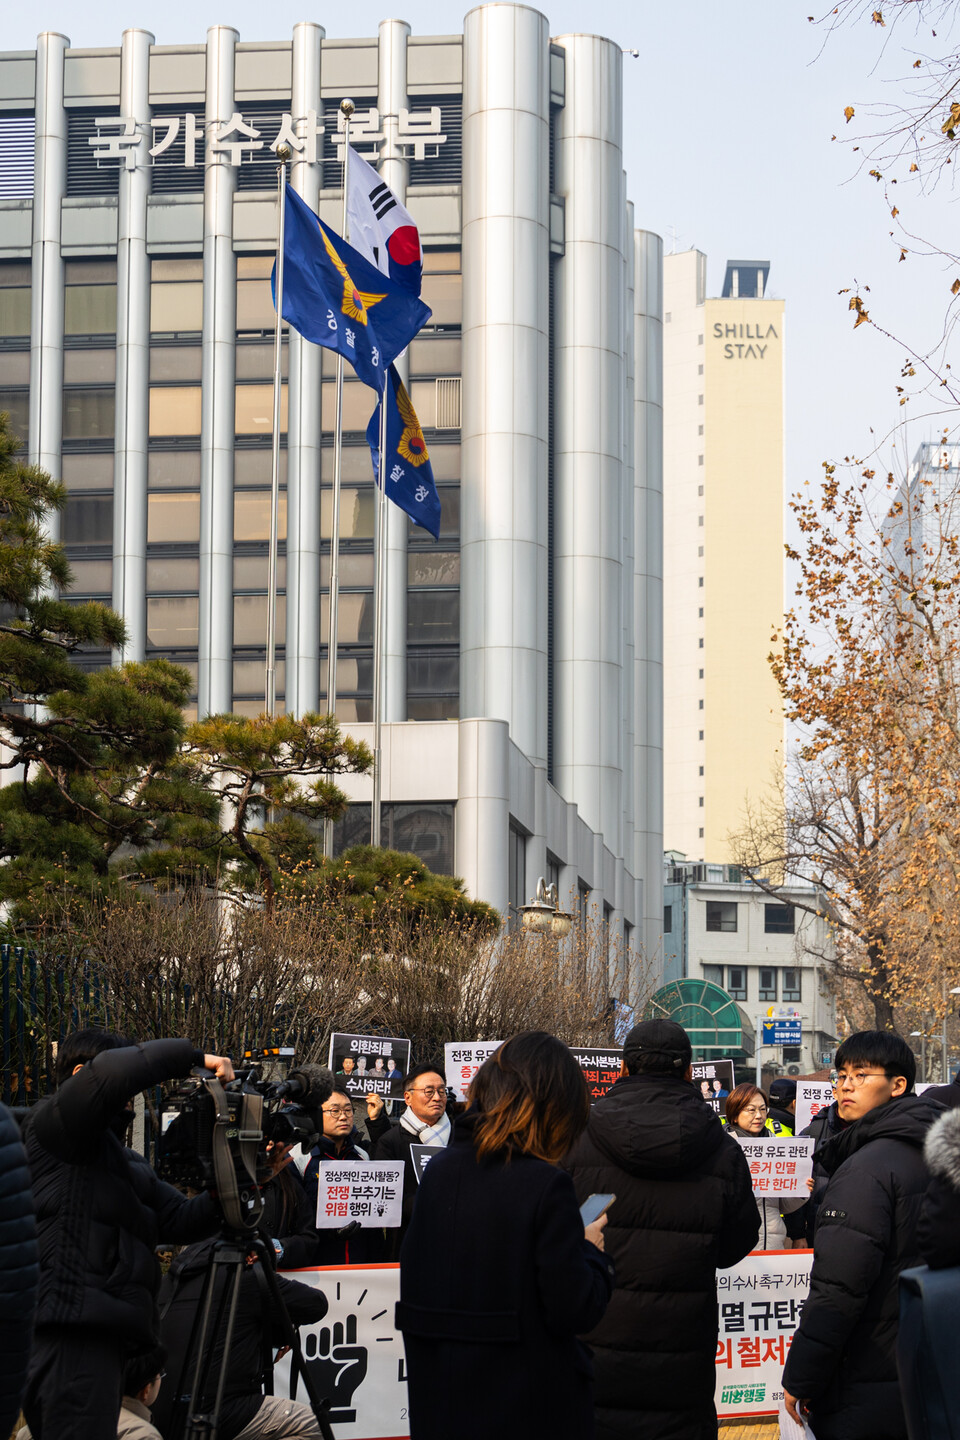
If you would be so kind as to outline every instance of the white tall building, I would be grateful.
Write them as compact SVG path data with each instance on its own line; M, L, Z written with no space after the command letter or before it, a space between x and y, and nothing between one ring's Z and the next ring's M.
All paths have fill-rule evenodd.
M659 945L661 891L661 243L635 226L622 163L622 55L617 43L586 34L551 37L547 18L525 5L488 4L468 13L462 35L415 36L403 21L383 21L374 37L328 40L317 23L295 24L291 36L247 43L227 24L209 30L206 45L157 45L145 30L127 30L116 49L75 49L64 35L41 34L35 52L0 54L0 400L27 438L30 457L64 481L70 496L60 531L75 570L74 595L111 601L129 625L128 658L166 656L194 670L197 713L260 710L264 693L273 313L269 285L276 229L274 140L294 135L290 184L335 227L340 217L339 101L349 95L357 106L352 138L415 215L425 249L424 295L434 316L407 353L410 391L428 440L444 511L439 545L389 508L383 839L465 877L470 891L506 910L529 899L540 874L590 903L629 944ZM333 359L291 333L285 347L279 697L295 712L324 707L332 469ZM370 734L374 494L364 432L374 397L348 376L345 397L338 717L358 735ZM362 838L369 827L370 780L354 779L344 838Z

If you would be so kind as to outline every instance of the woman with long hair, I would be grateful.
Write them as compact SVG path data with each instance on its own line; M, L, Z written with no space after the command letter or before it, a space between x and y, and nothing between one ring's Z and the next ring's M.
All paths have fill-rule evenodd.
M456 1120L452 1141L426 1168L401 1253L401 1295L396 1319L405 1341L412 1440L489 1440L493 1434L550 1436L552 1440L590 1440L593 1430L590 1355L577 1338L601 1318L612 1290L613 1268L603 1253L602 1219L584 1230L570 1177L557 1166L588 1123L589 1101L583 1074L568 1048L548 1033L531 1031L505 1042L480 1068L468 1092L468 1110Z
M752 1139L775 1135L780 1127L774 1128L777 1123L769 1120L769 1104L763 1091L753 1084L745 1082L736 1086L725 1101L726 1128L733 1135ZM792 1242L788 1238L784 1216L806 1205L807 1197L773 1196L755 1196L761 1216L761 1229L755 1251L791 1249Z

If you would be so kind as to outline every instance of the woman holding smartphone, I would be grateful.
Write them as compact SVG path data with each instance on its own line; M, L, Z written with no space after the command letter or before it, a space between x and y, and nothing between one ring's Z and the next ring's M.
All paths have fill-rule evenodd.
M603 1253L604 1215L585 1231L570 1177L557 1166L587 1124L589 1100L582 1072L566 1045L543 1032L526 1032L505 1043L481 1066L468 1092L468 1110L456 1120L452 1141L426 1168L401 1253L401 1296L396 1319L405 1341L412 1440L488 1440L492 1434L549 1435L552 1440L588 1440L593 1435L592 1366L588 1350L576 1337L599 1322L613 1289L613 1267Z

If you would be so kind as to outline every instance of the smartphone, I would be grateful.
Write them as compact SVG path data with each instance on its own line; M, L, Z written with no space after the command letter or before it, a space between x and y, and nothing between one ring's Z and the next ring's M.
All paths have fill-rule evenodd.
M585 1227L589 1226L599 1219L616 1199L616 1195L612 1193L594 1193L589 1196L580 1207L581 1218Z

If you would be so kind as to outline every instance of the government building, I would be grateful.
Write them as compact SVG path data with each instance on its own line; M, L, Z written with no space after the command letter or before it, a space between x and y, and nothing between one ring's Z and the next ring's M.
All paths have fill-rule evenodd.
M41 34L35 51L0 54L0 396L34 461L64 482L70 499L57 525L74 570L73 596L105 600L123 615L130 637L120 659L168 657L196 676L195 713L258 713L264 705L274 317L269 278L276 247L277 143L291 146L290 184L338 232L342 214L342 98L355 102L351 140L415 216L425 251L423 295L434 313L403 360L410 391L425 432L443 507L439 543L389 506L385 600L384 843L414 851L508 914L531 898L540 875L634 950L656 953L662 925L661 466L661 241L636 227L622 159L622 55L618 44L591 35L550 36L547 18L524 5L488 4L469 12L461 35L417 36L401 21L384 21L374 37L328 40L319 24L299 23L288 36L253 42L222 25L202 45L157 45L147 31L126 30L114 49L78 49L62 34ZM291 332L283 346L278 701L293 713L324 709L334 434L334 358ZM337 716L357 736L371 738L375 503L366 430L375 398L348 370L344 393ZM372 782L354 777L340 843L368 835Z

